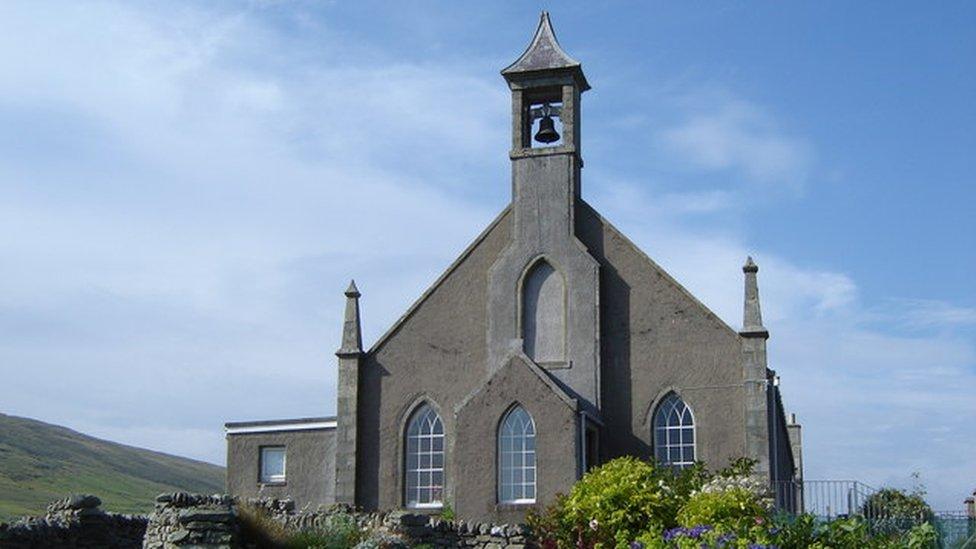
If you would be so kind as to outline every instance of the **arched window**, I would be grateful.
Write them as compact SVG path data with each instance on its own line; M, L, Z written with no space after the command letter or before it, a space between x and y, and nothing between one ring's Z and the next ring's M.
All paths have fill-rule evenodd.
M531 268L523 283L523 304L522 311L524 348L525 354L539 364L565 362L565 289L562 275L545 261L540 261Z
M695 452L695 437L694 420L692 411L677 394L672 392L667 395L658 406L654 416L654 441L655 457L659 463L680 469L692 465L696 459Z
M533 420L527 411L520 406L515 406L504 418L499 428L498 439L499 472L498 485L498 498L500 503L534 503L536 496L536 469L535 428Z
M430 404L424 403L410 417L406 431L404 473L405 504L409 507L438 507L442 505L444 478L444 432L442 420Z

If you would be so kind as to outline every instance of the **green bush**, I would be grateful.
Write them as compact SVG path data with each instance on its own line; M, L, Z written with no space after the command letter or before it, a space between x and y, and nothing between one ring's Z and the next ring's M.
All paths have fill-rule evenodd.
M752 476L753 461L741 460L713 475L699 465L677 473L634 458L620 458L592 470L575 485L569 495L561 495L541 513L530 513L528 520L540 546L546 549L591 549L595 548L668 549L935 549L938 537L935 527L926 522L898 531L879 531L872 522L857 516L824 522L811 515L774 515L766 483ZM895 502L914 513L916 508L906 504L903 498L887 495L884 501Z
M354 517L346 512L335 512L327 516L321 526L313 529L300 531L289 536L285 545L288 549L303 549L307 548L326 549L349 549L355 546L366 537L365 532L359 528Z
M734 476L719 476L706 483L700 490L693 492L678 513L678 523L687 528L706 524L717 531L744 534L752 528L765 522L771 508L771 502L764 482L749 475L738 475Z
M932 509L924 500L922 494L917 492L907 493L897 489L889 488L884 488L868 497L861 508L861 513L876 522L884 522L895 526L902 525L905 530L916 524L933 520L934 515Z
M708 477L701 466L691 467L675 475L670 468L657 468L652 463L631 457L625 457L613 460L587 473L573 488L569 495L557 498L556 502L543 512L530 514L529 523L544 546L558 548L592 547L596 548L625 547L646 533L658 533L675 525L678 510L691 492L701 486Z
M819 521L811 515L806 514L795 517L785 515L774 517L773 527L757 538L765 540L780 549L926 549L933 549L937 547L938 533L930 523L922 523L904 532L882 533L876 532L871 522L861 517L840 518L829 521Z

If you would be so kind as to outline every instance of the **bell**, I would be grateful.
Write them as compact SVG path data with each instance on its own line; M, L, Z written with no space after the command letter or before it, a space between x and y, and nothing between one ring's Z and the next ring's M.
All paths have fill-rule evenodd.
M543 143L552 143L557 141L560 139L560 135L556 132L554 122L551 116L547 112L540 121L539 129L534 138L537 141Z

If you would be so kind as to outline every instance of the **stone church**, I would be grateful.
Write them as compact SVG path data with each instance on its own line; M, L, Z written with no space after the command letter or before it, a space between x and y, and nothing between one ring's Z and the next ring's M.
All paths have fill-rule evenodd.
M337 416L324 418L227 423L228 490L237 495L291 496L299 506L341 502L369 510L407 508L436 512L449 504L460 519L508 522L520 521L529 508L550 502L558 492L567 492L588 468L617 456L634 455L679 469L700 460L715 469L742 455L757 460L758 472L775 482L801 478L799 424L786 421L775 372L766 367L767 331L761 320L756 264L748 258L744 270L744 323L738 331L726 324L582 199L581 97L590 87L581 66L560 47L545 12L527 50L501 73L512 94L511 202L384 335L365 350L361 339L359 291L353 282L345 292L345 316L338 356Z

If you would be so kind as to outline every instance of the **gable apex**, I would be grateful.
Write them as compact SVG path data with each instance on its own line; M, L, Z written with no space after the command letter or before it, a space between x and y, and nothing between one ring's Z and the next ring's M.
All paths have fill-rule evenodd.
M459 402L454 409L455 414L460 413L473 399L487 390L492 386L494 380L502 376L504 371L510 368L524 368L530 372L573 412L579 411L579 401L568 393L543 369L537 365L521 351L515 350L504 362L505 366L497 370L487 377L478 387Z

